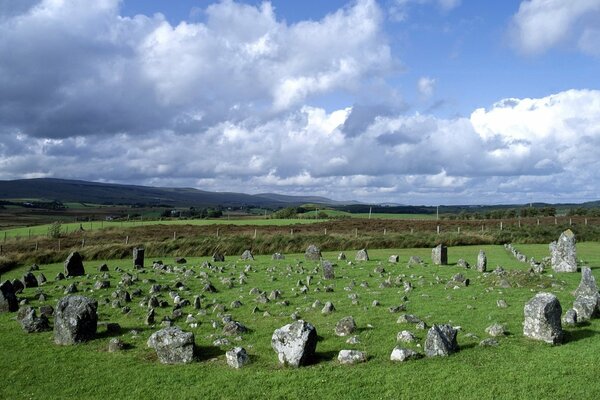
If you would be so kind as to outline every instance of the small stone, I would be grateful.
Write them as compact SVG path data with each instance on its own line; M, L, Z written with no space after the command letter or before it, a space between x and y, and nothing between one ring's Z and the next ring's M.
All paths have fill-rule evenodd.
M393 361L397 361L402 362L421 358L420 354L410 349L407 349L399 347L395 347L392 352L390 356L390 360Z
M506 335L506 330L505 326L501 324L496 323L486 328L485 331L487 333L491 336L494 337L502 336Z
M113 338L109 340L108 348L108 352L116 352L121 351L125 349L125 344L121 339L117 338Z
M348 316L341 319L336 325L335 330L335 334L338 336L346 336L352 334L356 329L356 324L352 316Z
M568 326L575 326L577 323L577 312L573 309L569 309L565 314L563 318L562 319L562 323Z
M457 330L451 326L446 324L444 325L434 325L428 331L424 347L425 354L429 357L440 356L447 356L459 350L456 338L457 338Z
M237 369L241 368L250 362L250 358L246 351L243 347L236 347L226 352L226 356L227 364L231 367Z
M479 346L484 347L496 347L500 344L499 343L496 339L490 338L488 338L481 341L480 340Z
M366 353L356 350L341 350L338 355L338 361L342 364L355 364L367 361Z

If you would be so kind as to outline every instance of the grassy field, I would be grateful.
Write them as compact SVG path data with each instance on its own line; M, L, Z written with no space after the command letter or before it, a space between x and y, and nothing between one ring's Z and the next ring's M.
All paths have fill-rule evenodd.
M117 336L132 347L120 353L107 353L106 348L111 335L101 330L96 340L69 348L53 345L51 333L25 334L12 314L0 314L0 367L4 374L0 384L0 399L131 398L304 399L308 398L389 399L418 398L505 399L596 398L600 388L597 378L597 366L600 349L600 320L566 329L566 343L554 347L524 338L522 334L523 306L536 292L549 291L558 295L565 312L571 305L580 274L546 274L531 276L526 272L530 266L518 262L500 246L465 246L449 248L449 266L406 266L407 259L414 254L430 261L430 249L402 249L368 250L372 261L359 263L338 262L335 280L325 282L315 270L319 263L304 261L300 254L288 254L285 261L273 261L266 255L246 263L231 256L223 263L212 263L223 270L203 268L199 265L208 258L188 258L187 267L195 272L189 279L181 273L159 273L151 268L152 255L147 258L145 271L134 271L129 260L99 260L85 263L88 276L60 282L51 281L63 264L42 265L40 270L50 281L39 289L26 289L23 295L34 306L42 305L35 297L40 289L48 296L47 304L54 304L62 296L63 286L75 281L83 294L99 299L99 320L119 323L123 329ZM161 326L146 327L143 322L147 309L141 304L151 284L150 279L173 288L178 280L187 286L179 295L191 301L196 294L203 294L201 311L186 306L184 317L176 323L185 330L194 332L199 354L198 362L183 366L168 366L159 364L153 351L146 347L146 339ZM462 351L449 357L394 363L388 359L400 330L409 330L417 336L417 342L405 346L421 352L426 332L413 326L395 323L399 315L387 309L401 304L428 323L449 323L462 328L457 339ZM293 311L314 325L318 330L317 360L313 365L297 369L281 368L269 343L273 330L290 322ZM141 289L142 295L133 297L128 315L110 306L111 296L121 278L116 266L137 276L138 280L129 290ZM230 345L213 346L214 339L223 338L216 304L225 305L227 313L251 329L239 341L229 337ZM457 259L463 258L473 265L480 247L487 252L489 270L502 265L508 275L483 274L456 266ZM336 321L351 314L357 322L360 344L352 345L333 333ZM246 347L253 363L240 370L232 370L226 365L224 352L237 344ZM579 243L578 255L600 279L600 243ZM506 324L509 335L499 339L499 347L479 347L478 342L486 337L485 328L495 322ZM369 356L367 363L351 366L340 365L336 358L340 349L365 350ZM278 288L289 305L277 303L258 304L249 292L254 286L268 293ZM103 261L109 265L111 289L92 291L93 283L99 278L98 267ZM548 246L544 245L517 245L522 252L537 259L548 255ZM459 271L471 280L471 285L457 290L446 288L446 282ZM326 316L311 305L317 300L334 302L337 311ZM305 282L307 274L314 277L308 294L299 294L298 281ZM3 279L21 277L27 268L23 266L4 275ZM198 328L190 328L184 319L189 312L199 321ZM203 293L201 289L208 280L218 289L217 293ZM243 285L237 279L247 264L252 266ZM157 321L171 313L171 307L157 309ZM388 264L387 259L390 254L400 254L400 264ZM405 294L400 280L411 282L415 289ZM397 283L386 289L379 286L387 277ZM508 279L512 288L499 288L500 278ZM233 278L233 288L225 287L222 278ZM228 308L233 299L243 302L240 308ZM335 260L338 252L326 252L324 258ZM358 305L352 304L348 294L358 294ZM499 298L508 302L508 308L497 308ZM159 296L173 304L167 291ZM379 265L386 269L382 274L373 271ZM330 285L334 292L325 292L324 287ZM348 258L353 260L355 252L347 252ZM162 258L165 263L173 263L173 259Z
M326 213L330 217L366 218L377 219L395 219L436 220L436 214L406 214L384 213L371 213L369 216L369 213L351 213L343 211L324 209L326 210L310 211L300 214L306 218L314 218L317 213Z
M126 228L157 225L170 226L192 225L196 226L219 225L230 225L245 226L249 225L268 226L285 226L297 224L308 224L316 222L323 222L323 220L291 219L268 219L262 218L248 219L232 219L223 218L219 219L201 219L179 220L141 220L119 221L97 221L77 223L63 223L60 230L64 233L74 232L82 228L86 231L92 231L107 228ZM0 240L6 234L6 238L20 237L39 236L47 235L51 224L46 224L29 227L24 227L4 230L0 232Z

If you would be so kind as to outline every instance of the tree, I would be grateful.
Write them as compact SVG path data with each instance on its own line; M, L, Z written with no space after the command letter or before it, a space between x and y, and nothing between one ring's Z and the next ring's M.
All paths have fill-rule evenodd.
M48 229L48 236L51 238L59 238L61 234L62 225L60 221L56 221L52 223Z

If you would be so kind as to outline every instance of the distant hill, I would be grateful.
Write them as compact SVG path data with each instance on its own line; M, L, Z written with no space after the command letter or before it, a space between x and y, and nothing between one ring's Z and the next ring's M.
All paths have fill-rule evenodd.
M332 200L324 197L306 196L291 196L267 193L254 195L241 193L227 192L214 192L204 191L192 188L171 188L128 185L47 178L0 181L0 199L27 199L56 200L62 202L78 202L100 204L131 204L186 206L207 207L212 206L235 207L249 206L262 207L284 207L303 204L308 202L329 205L339 205L345 203Z

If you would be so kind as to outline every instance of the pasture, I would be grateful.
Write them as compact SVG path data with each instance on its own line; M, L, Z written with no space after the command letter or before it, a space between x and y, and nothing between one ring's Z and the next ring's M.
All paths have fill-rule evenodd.
M319 262L304 260L303 253L285 254L285 260L271 260L270 255L258 255L254 261L241 261L238 255L227 255L225 262L212 262L209 257L187 257L186 264L176 264L173 257L147 255L144 270L134 270L131 259L99 259L85 262L86 276L54 282L55 275L64 269L62 263L43 264L35 274L43 273L49 281L39 288L28 288L19 296L34 307L57 302L68 284L76 283L79 293L99 300L99 321L119 323L120 332L108 332L101 327L95 340L75 346L56 346L51 332L28 334L22 331L13 313L0 313L0 367L6 374L0 385L0 398L227 398L245 399L348 398L352 399L451 398L489 399L494 398L595 398L600 391L597 381L597 355L600 350L600 324L598 320L565 329L566 341L558 347L527 339L522 334L523 306L535 293L544 291L557 294L564 312L571 306L581 274L529 273L529 265L517 261L500 245L449 247L449 266L432 266L430 248L369 249L370 262L354 262L355 251L346 251L349 261L337 261L338 250L323 252L323 258L336 263L334 280L323 280ZM172 290L191 302L195 295L201 295L201 308L183 307L183 316L173 322L196 336L197 360L190 365L161 365L154 352L145 345L150 334L161 328L161 319L173 316ZM399 363L389 360L400 330L410 330L418 339L402 346L421 352L426 330L419 330L412 324L396 323L403 313L415 314L428 325L446 323L461 327L458 336L459 352L448 357L427 358ZM292 314L314 324L319 336L316 358L311 365L295 369L280 366L270 344L272 331L292 321ZM600 244L595 242L578 243L578 258L597 275L600 268ZM168 306L157 308L155 325L144 325L149 289L153 283L169 288L159 292L159 298L168 302ZM252 359L250 364L236 371L226 365L224 352L234 346L244 346ZM348 338L334 335L335 323L345 316L353 316L358 326L356 344L345 343ZM368 362L350 366L340 365L336 358L340 349L355 349L367 352ZM489 272L501 265L505 273L480 272L455 265L461 257L474 266L479 249L486 251ZM488 337L484 329L494 323L505 324L508 335L498 338L498 347L481 347L478 342ZM238 337L224 336L222 319L227 314L250 330ZM520 251L539 260L549 255L547 244L516 245ZM275 290L281 291L281 298L264 303L257 301L258 295L249 293L253 287L268 295ZM120 337L129 347L114 354L106 351L110 337ZM112 294L117 288L134 293L130 303L115 304ZM471 281L469 286L456 289L447 282L459 272ZM30 266L24 264L3 275L2 279L20 278ZM174 267L171 273L151 268L155 257ZM321 314L321 304L331 300L337 310L328 315ZM93 285L99 279L109 279L111 288L94 290ZM410 256L419 256L426 262L422 265L407 266ZM119 284L126 273L136 277L130 287ZM102 278L98 268L103 262L109 266L108 276ZM398 264L386 261L392 253L401 256ZM217 289L214 293L202 291L209 281ZM306 294L299 289L312 277ZM48 296L46 301L38 301L39 291ZM496 301L504 300L509 307L499 308ZM410 282L413 290L405 291L404 282ZM231 306L235 300L241 302L239 309ZM209 260L213 267L201 264ZM393 307L406 308L396 312Z

